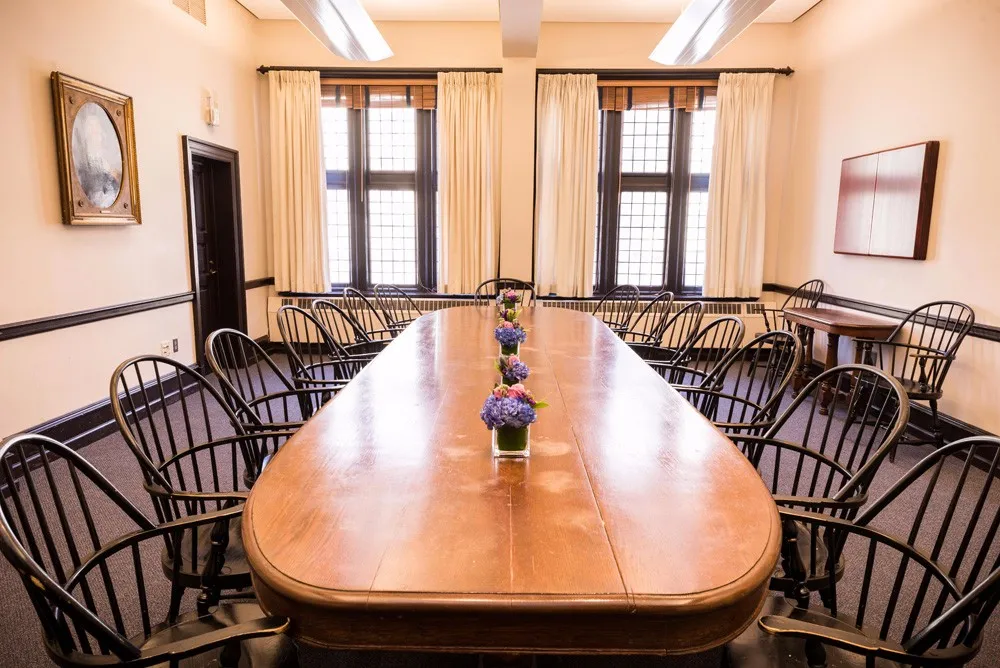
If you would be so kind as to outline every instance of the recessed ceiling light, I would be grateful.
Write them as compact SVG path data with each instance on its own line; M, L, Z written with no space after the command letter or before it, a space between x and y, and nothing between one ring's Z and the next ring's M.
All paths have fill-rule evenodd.
M378 61L391 57L393 52L367 13L358 0L281 0L288 8L303 24L310 32L334 53L346 59L356 61Z

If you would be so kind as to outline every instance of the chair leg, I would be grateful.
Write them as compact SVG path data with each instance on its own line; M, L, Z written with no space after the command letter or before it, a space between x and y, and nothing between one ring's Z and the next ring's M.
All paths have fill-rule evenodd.
M225 645L219 657L219 665L223 668L238 668L240 661L242 650L241 644L238 640Z
M807 638L805 642L805 650L807 662L809 668L826 668L827 664L826 652L822 643L818 640L814 638Z
M179 614L180 607L184 592L184 587L174 582L171 587L171 592L167 618L167 621L171 624L175 623Z
M929 402L932 414L932 439L933 437L935 447L940 448L944 446L943 434L941 430L937 404L937 399L931 399Z

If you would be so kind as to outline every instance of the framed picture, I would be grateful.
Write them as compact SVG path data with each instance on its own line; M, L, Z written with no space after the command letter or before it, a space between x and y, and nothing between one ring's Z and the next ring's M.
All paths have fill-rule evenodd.
M110 225L141 224L135 145L132 98L55 71L51 76L61 190L63 222L70 225Z

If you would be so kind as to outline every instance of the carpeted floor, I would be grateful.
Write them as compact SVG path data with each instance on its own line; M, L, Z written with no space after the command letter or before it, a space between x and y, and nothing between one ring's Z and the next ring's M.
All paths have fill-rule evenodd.
M34 668L52 665L43 650L37 618L18 578L8 565L4 562L0 567L0 585L5 593L0 608L0 667ZM347 668L476 667L481 663L478 656L391 653L333 652L302 648L299 661L303 667L333 666ZM111 480L120 490L149 516L154 517L148 495L142 490L139 467L119 434L115 434L86 447L81 453ZM698 655L676 658L628 657L539 657L534 664L541 668L561 668L569 666L585 668L697 668L721 665L721 650ZM885 461L874 482L872 493L877 497L931 449L903 446L894 462ZM1000 620L994 619L987 628L982 653L970 666L1000 666ZM159 555L155 552L143 558L152 562L148 569L147 588L153 590L151 598L161 603L167 599L167 588L157 572ZM892 508L877 521L879 526L890 531L908 525L908 507ZM105 523L107 531L128 531L131 527L111 513L98 515L98 523ZM990 496L982 513L992 518L1000 508L1000 491ZM847 587L839 594L849 610L857 592ZM944 469L943 478L958 478L960 465L956 462ZM849 550L846 556L848 563L864 563L864 555L853 555ZM930 515L943 513L945 509L932 506L926 511ZM193 609L193 596L185 599L185 609ZM759 634L754 624L746 634ZM969 521L960 515L958 522ZM972 477L982 474L974 470Z

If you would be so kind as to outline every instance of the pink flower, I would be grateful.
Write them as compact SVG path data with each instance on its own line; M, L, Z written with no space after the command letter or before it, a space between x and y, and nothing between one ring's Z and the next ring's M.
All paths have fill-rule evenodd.
M503 328L507 329L514 328L514 324L506 320L503 324Z
M507 357L509 366L517 363L520 362L519 357L513 354Z
M517 399L522 398L526 396L527 391L524 385L519 383L513 385L508 388L507 396L510 398Z
M492 395L498 399L503 398L504 395L503 386L497 386L493 391Z

